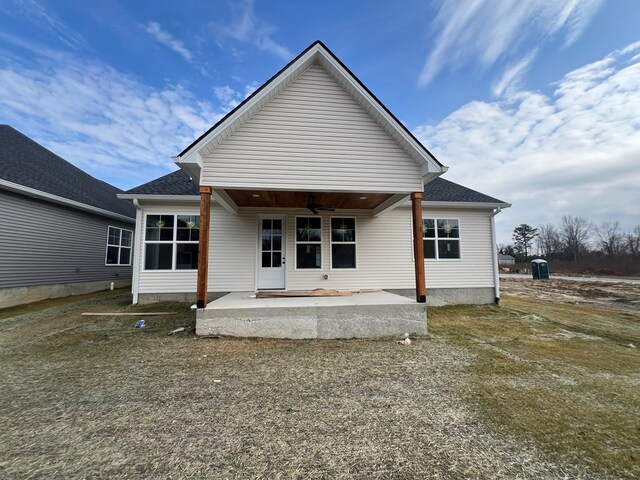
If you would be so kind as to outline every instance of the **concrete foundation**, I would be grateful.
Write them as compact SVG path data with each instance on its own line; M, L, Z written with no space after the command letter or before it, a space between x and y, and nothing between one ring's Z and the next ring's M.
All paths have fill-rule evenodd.
M138 295L138 304L149 304L163 302L175 302L196 303L196 292L189 292L185 293L147 293ZM228 294L230 292L208 292L208 299L210 302Z
M439 306L469 304L492 304L495 300L495 291L493 287L467 288L457 288L429 289L427 285L427 306ZM408 298L415 299L415 289L392 289L387 291L395 294L404 296Z
M350 297L313 297L258 299L251 293L231 293L209 304L206 309L199 309L197 313L196 335L219 335L228 336L302 339L371 338L426 333L426 307L404 297L385 292L354 294Z
M102 280L104 281L69 283L63 284L43 285L0 289L0 308L4 308L49 299L96 292L109 289L112 280ZM115 288L127 287L131 285L131 279L120 279L113 280Z

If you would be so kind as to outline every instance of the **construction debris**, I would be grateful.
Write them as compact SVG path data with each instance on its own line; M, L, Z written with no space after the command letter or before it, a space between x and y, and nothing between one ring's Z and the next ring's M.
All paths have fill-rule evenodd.
M177 312L85 312L81 314L84 316L152 316L173 314Z
M185 331L186 327L179 327L169 332L169 335L171 335Z
M145 327L145 321L141 319L141 320L136 321L135 325L134 323L134 328L139 329Z
M299 297L319 297L342 296L353 296L352 292L341 291L324 289L319 288L314 290L306 290L274 291L258 291L255 298L276 298Z

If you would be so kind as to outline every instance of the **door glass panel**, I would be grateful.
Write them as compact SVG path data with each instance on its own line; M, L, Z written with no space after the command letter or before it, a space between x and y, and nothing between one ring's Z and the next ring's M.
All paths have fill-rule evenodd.
M263 252L262 255L262 267L271 267L271 253L269 252Z
M281 261L281 252L273 252L272 257L273 260L272 267L281 267L282 262Z
M282 233L282 220L276 219L275 219L271 222L273 222L273 227L272 227L274 236L275 235L278 235Z
M269 219L263 219L262 222L262 226L263 234L266 233L270 233L271 231L271 220Z
M273 241L272 246L273 250L278 251L282 250L281 246L282 238L280 235L274 235L273 237Z
M262 238L262 249L263 251L267 251L271 250L271 236L267 234L263 233Z

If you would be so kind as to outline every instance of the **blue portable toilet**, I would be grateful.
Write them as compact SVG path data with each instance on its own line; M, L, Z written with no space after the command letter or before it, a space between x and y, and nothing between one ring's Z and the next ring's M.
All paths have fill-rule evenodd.
M549 273L548 264L546 260L540 259L536 259L531 262L532 273L533 279L549 279Z

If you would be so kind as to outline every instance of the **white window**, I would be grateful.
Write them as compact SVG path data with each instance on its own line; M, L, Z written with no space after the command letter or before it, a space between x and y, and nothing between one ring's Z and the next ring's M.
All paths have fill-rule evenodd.
M356 218L331 217L331 265L332 269L356 269Z
M322 265L322 244L321 240L322 234L322 221L321 217L296 217L296 269L321 269Z
M125 265L127 266L131 264L132 238L133 231L109 226L108 231L105 265Z
M460 242L459 221L456 219L423 219L423 233L424 255L424 259L460 259Z
M158 214L146 216L145 229L145 270L197 270L198 260L199 222L199 215L173 215Z

